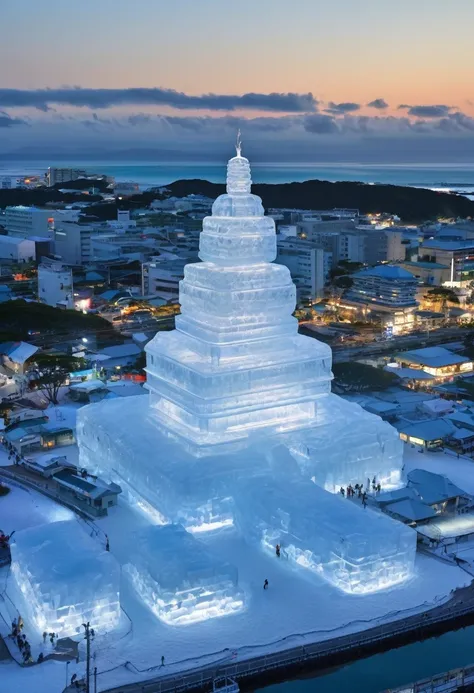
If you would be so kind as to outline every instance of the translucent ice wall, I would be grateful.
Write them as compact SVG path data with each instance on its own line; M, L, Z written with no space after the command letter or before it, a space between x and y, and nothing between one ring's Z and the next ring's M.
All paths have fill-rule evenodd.
M203 262L187 266L180 287L181 315L177 317L175 332L159 333L147 346L147 380L154 416L165 428L199 444L213 444L246 437L257 430L277 432L309 425L314 420L318 399L330 392L331 368L331 351L327 345L297 334L297 321L292 315L295 305L296 290L287 267L271 264L276 256L276 238L273 218L265 217L260 198L251 194L250 162L238 153L228 164L227 193L214 201L212 216L204 219L200 242L200 257Z
M136 535L133 547L131 547L131 561L125 568L138 595L159 619L171 625L184 625L240 612L244 605L243 592L239 589L237 570L234 566L215 559L204 544L192 536L181 525L154 526Z
M35 624L39 631L54 632L60 636L72 636L80 632L82 623L88 622L99 632L109 631L117 625L120 617L119 585L120 569L112 555L104 550L82 530L76 520L49 524L17 532L11 548L12 556L12 571L25 603L18 608L26 621Z
M302 472L320 486L332 492L338 492L341 486L345 488L349 485L362 484L366 486L367 480L375 478L385 490L401 485L401 462L403 454L403 444L396 429L376 415L368 413L357 404L345 400L335 395L329 395L318 408L318 415L312 428L297 432L289 437L289 448L300 466Z
M318 574L344 592L362 594L377 591L404 581L413 573L416 550L416 531L378 512L362 508L360 501L329 493L314 485L295 480L273 481L267 477L243 482L236 494L238 524L245 536L251 537L274 555L276 543L281 546L281 558Z

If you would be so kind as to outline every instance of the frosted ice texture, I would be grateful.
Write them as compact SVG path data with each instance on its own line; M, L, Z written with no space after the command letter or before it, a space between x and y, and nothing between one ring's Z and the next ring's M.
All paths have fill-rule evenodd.
M134 589L149 608L163 621L171 625L184 625L236 613L244 607L243 593L238 587L238 575L235 567L214 558L205 545L190 534L180 525L171 524L164 526L153 526L135 536L129 562L125 568L131 579Z
M301 480L293 479L282 483L281 476L277 481L266 477L249 479L241 485L237 499L237 521L245 536L251 536L274 555L277 543L281 546L281 558L319 574L325 579L345 592L356 594L362 594L376 591L403 581L413 574L417 535L414 530L378 512L361 508L361 501L330 494L315 485L309 485Z
M399 484L403 447L396 430L359 406L331 394L331 350L327 345L297 333L297 320L292 316L296 292L287 267L271 264L277 254L273 219L264 216L261 199L251 194L250 162L239 154L228 162L227 193L214 201L212 216L204 219L200 242L201 263L187 265L180 287L181 315L176 318L176 331L158 333L147 346L147 385L151 397L102 402L79 410L77 427L81 465L96 469L157 508L168 521L182 523L189 531L208 530L235 522L235 501L241 509L247 493L239 491L241 481L268 477L287 484L302 484L301 500L286 509L294 528L304 524L305 533L288 539L298 564L305 563L299 552L327 579L348 591L369 591L403 579L412 569L415 550L414 541L400 542L406 531L390 519L374 520L373 514L354 506L357 523L359 540L350 540L351 552L340 556L339 542L352 525L352 515L341 514L340 499L326 493L376 477L385 488ZM279 514L280 499L269 493L267 507L255 503L250 516L267 524L266 533L277 532L267 517ZM327 522L319 525L308 521L316 494L327 515ZM383 526L387 528L384 546L371 541L372 526ZM268 451L277 446L286 453L283 468Z
M118 623L120 616L119 590L120 568L113 556L87 535L75 520L54 523L20 531L15 534L15 540L11 547L13 576L24 597L24 603L20 610L25 619L35 624L39 631L54 632L60 636L72 636L80 632L82 623L90 622L91 626L101 632L112 630Z

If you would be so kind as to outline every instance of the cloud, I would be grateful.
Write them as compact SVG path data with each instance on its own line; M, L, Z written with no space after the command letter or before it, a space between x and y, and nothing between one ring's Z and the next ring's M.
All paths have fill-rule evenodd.
M373 108L381 110L385 109L389 107L389 104L382 98L378 98L368 103L367 106Z
M27 121L23 119L11 117L9 114L3 111L0 111L0 128L6 128L11 127L17 125L28 125Z
M453 108L454 107L440 104L434 105L420 105L412 106L404 104L400 104L397 109L406 109L409 115L424 118L440 118L448 115Z
M317 110L317 101L311 93L304 94L290 93L248 93L241 95L206 94L197 96L187 94L170 89L152 88L103 89L61 87L57 89L23 90L15 89L0 89L0 107L32 107L46 112L52 103L57 104L95 109L101 109L126 105L164 105L179 109L191 109L222 110L230 111L243 109L295 113L309 112Z
M343 102L338 104L333 102L329 102L328 107L324 110L328 113L336 115L340 115L353 112L360 110L361 106L360 104L352 102Z
M139 113L131 115L127 119L127 121L130 125L135 126L145 125L149 124L152 120L152 116L148 114Z
M304 130L309 133L318 134L333 134L339 131L338 125L333 117L326 115L316 114L307 116L304 118L303 123Z

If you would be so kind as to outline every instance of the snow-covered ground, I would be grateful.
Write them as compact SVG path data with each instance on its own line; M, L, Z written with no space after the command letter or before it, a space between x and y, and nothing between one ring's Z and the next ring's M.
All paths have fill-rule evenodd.
M94 663L100 673L98 679L99 690L174 672L188 670L211 663L231 661L368 628L376 624L429 608L447 599L454 588L470 583L470 576L460 569L423 555L417 556L415 576L406 584L379 593L353 597L339 591L309 572L292 568L283 558L267 555L250 545L231 528L200 536L219 557L236 565L239 571L239 582L247 597L247 608L243 613L188 626L169 626L161 623L147 607L139 601L126 576L122 573L121 600L125 614L119 627L113 634L98 633L93 645ZM0 499L0 528L6 532L73 518L72 513L37 493L13 486L10 495ZM109 509L109 516L96 521L97 532L81 521L82 527L103 544L105 532L109 537L111 550L122 566L128 561L135 531L157 522L157 518L129 505L121 498L118 507ZM66 680L65 663L46 662L39 667L24 670L14 663L0 663L1 690L9 693L21 688L24 693L49 693L62 690ZM474 494L474 461L442 453L420 453L408 444L405 448L405 473L416 467L445 474L457 485ZM63 405L48 414L73 426L77 406ZM0 600L0 633L6 634L7 624L14 614L12 604ZM26 622L25 628L31 643L34 658L44 649L41 636ZM7 568L0 570L0 595L7 588L7 594L18 600ZM76 445L60 449L73 461L77 460ZM69 677L75 672L82 676L85 664L69 665ZM0 465L9 463L3 448L0 452ZM269 590L263 591L264 579L269 579ZM159 668L162 654L165 658L165 667Z

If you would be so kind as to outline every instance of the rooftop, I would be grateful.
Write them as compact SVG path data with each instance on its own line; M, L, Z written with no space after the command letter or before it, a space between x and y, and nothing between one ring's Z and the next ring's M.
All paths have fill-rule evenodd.
M374 267L361 270L352 275L354 278L360 278L373 276L387 279L406 280L415 281L414 275L401 267L401 266L385 264L386 265L379 265Z
M397 353L396 358L402 361L417 363L421 365L435 368L471 362L469 358L455 354L445 348L436 346L437 347L427 347L415 350Z
M39 348L31 344L22 341L18 342L7 342L0 344L0 353L9 357L12 362L22 364L37 352Z
M450 481L446 476L420 469L416 469L408 473L408 484L414 488L424 502L430 505L434 504L458 497L466 497L469 495Z
M420 500L415 498L406 498L401 500L389 503L385 507L386 511L397 515L410 522L418 522L436 517L437 513L428 505L427 505Z
M405 266L413 267L413 269L448 269L448 266L435 262L431 262L415 261L413 262L405 261L402 263L404 267Z
M423 421L412 423L405 422L397 423L396 427L399 432L411 437L420 439L425 442L430 442L440 440L451 434L455 428L453 424L443 419L431 419Z

